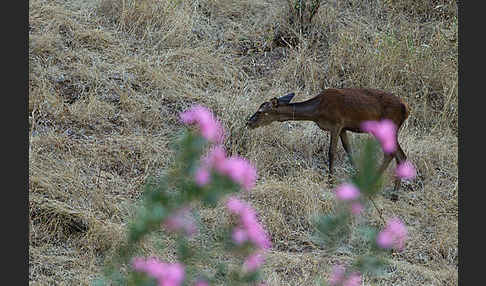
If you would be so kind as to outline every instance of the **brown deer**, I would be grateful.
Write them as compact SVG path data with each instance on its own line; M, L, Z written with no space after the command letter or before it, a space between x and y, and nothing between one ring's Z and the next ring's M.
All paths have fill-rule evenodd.
M371 120L378 121L384 119L390 119L397 127L396 135L398 140L398 131L409 115L409 109L405 102L395 95L381 90L371 89L344 88L342 89L326 89L316 96L304 102L290 103L294 96L294 92L278 98L273 98L269 101L261 104L258 110L248 119L246 126L252 129L267 125L275 121L303 120L315 122L322 130L329 131L331 136L328 154L329 166L329 175L333 175L333 164L339 137L352 165L354 165L351 153L347 132L363 133L360 126L362 122ZM380 173L384 172L394 157L398 164L407 158L397 141L396 151L390 154L384 154L384 159L379 170ZM394 191L398 190L400 186L400 178L395 181Z

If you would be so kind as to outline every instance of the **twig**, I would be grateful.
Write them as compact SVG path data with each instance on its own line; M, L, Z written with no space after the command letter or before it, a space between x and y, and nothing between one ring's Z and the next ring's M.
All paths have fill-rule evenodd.
M369 197L371 198L369 198L372 203L374 207L377 211L378 212L381 219L383 222L385 226L386 224L386 223L382 215L382 214L381 210L377 207L373 199L374 198Z
M299 5L300 27L300 38L302 38L303 22L302 6L302 0L299 0Z
M310 25L311 23L313 18L318 10L320 6L320 0L317 0L316 4L312 7L312 9L310 13L309 22Z

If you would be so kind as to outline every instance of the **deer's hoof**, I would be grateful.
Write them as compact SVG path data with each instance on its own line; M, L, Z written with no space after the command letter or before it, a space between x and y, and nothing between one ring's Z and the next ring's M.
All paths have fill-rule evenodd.
M388 188L390 189L384 189L382 193L384 197L394 202L398 201L399 195L398 197L398 192L394 189Z
M329 173L327 180L328 184L332 187L336 184L336 180L334 176L330 174Z

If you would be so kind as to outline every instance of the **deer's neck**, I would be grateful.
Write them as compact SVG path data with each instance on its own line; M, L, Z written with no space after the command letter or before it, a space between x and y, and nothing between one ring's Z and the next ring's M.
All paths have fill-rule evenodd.
M278 121L300 120L301 122L302 120L315 121L317 118L317 114L318 114L317 110L319 101L314 100L310 100L304 102L292 103L279 107L278 112Z

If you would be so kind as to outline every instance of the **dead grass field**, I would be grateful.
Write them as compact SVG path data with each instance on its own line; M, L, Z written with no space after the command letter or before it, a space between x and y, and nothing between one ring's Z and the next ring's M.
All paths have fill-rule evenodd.
M285 0L107 0L91 1L29 0L29 285L87 285L101 273L103 263L124 240L125 230L148 177L158 176L171 165L171 141L182 127L177 118L178 113L196 103L209 106L221 120L227 133L225 144L228 152L247 158L258 167L259 179L253 192L241 195L255 207L271 237L274 246L263 269L268 285L311 285L319 277L326 278L333 263L350 261L360 249L359 241L351 240L348 246L332 254L311 242L311 219L315 214L332 212L335 201L325 177L329 136L311 122L276 123L250 132L244 128L245 119L265 100L294 91L296 102L308 99L327 87L371 87L391 91L404 99L411 108L411 115L402 128L400 139L402 147L417 168L418 176L413 182L404 183L397 202L380 195L375 202L386 217L399 216L408 225L410 237L403 252L390 255L391 266L381 277L364 277L364 285L458 285L458 87L457 4L450 0L323 1L311 22L303 32L291 16L293 12ZM201 235L201 241L210 243L216 227L229 218L221 206L214 209L198 209L207 228ZM339 145L336 163L337 181L343 183L351 172L344 151ZM147 241L143 252L172 260L171 238L165 236L166 250L156 253L155 242ZM374 208L369 208L365 216L373 225L381 222ZM353 135L351 139L354 147L367 135ZM387 174L387 186L391 185L393 162ZM222 252L220 260L232 263Z

